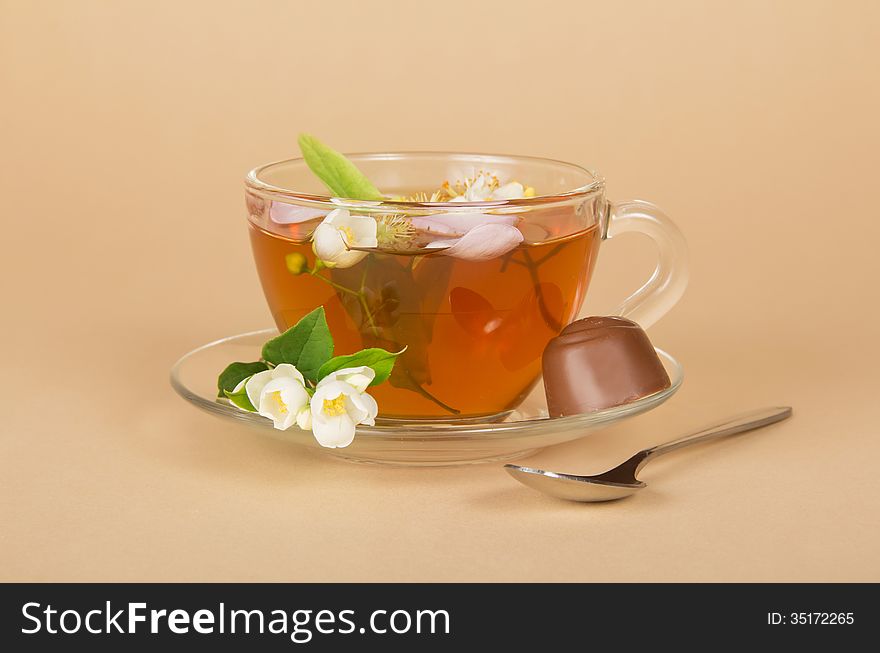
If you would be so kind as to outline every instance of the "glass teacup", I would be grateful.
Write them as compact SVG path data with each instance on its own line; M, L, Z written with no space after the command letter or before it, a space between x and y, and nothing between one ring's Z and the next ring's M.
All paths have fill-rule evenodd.
M681 296L687 283L686 243L677 228L653 205L643 201L607 202L602 177L574 164L532 157L454 153L377 153L349 157L388 198L377 202L330 198L301 158L260 166L247 175L246 190L251 244L263 290L278 329L285 330L318 306L324 306L338 355L376 346L395 352L407 347L388 382L371 388L383 419L461 420L503 414L516 408L541 378L541 355L549 340L579 314L602 241L626 231L639 231L655 239L659 264L646 284L621 303L616 312L647 327L669 310ZM324 233L340 234L345 247L327 257ZM502 197L510 186L527 189L514 200ZM482 193L466 191L480 183Z

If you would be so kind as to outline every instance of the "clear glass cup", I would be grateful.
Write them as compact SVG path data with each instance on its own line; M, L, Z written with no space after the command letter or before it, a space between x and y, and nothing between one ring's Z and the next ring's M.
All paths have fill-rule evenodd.
M681 296L687 283L687 252L682 234L656 206L644 201L608 202L604 196L604 180L594 172L572 164L534 157L456 153L375 153L348 157L387 195L384 201L362 201L327 197L322 184L300 158L257 167L246 178L246 193L251 244L264 293L279 331L288 328L317 306L323 304L339 355L374 346L396 351L406 347L389 382L371 388L384 420L462 421L507 414L518 406L540 379L542 351L551 338L579 314L602 241L632 230L650 236L658 247L658 264L648 281L620 304L616 313L648 327L668 311ZM432 201L431 192L443 183L472 178L483 170L495 176L500 187L514 180L535 191L531 197L477 201ZM323 266L316 255L338 240L336 266Z

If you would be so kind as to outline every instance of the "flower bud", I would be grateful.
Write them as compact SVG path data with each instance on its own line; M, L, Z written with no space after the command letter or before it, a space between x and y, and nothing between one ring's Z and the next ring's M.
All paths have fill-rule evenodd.
M285 263L288 270L291 274L298 275L307 271L307 260L305 256L298 252L293 252L285 256Z

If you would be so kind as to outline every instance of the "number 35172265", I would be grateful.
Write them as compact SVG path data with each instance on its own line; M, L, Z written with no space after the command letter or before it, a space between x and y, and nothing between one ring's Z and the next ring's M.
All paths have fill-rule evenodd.
M771 625L850 625L854 623L854 613L850 612L843 613L827 612L797 612L787 613L771 612L767 614L767 623Z

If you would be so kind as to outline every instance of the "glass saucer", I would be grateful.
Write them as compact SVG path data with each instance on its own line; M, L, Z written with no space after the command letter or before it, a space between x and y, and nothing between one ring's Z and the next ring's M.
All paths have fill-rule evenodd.
M343 449L325 449L315 441L311 433L294 428L284 431L274 429L270 420L216 401L216 377L230 361L258 360L263 342L277 334L274 328L229 337L206 344L186 354L175 363L171 371L171 385L185 399L208 413L252 427L267 435L353 461L398 465L439 466L485 462L522 457L538 449L580 438L598 429L652 409L667 400L679 387L683 378L682 366L662 349L657 351L671 379L671 387L627 404L586 414L548 419L543 387L540 383L519 408L498 421L480 420L455 423L436 421L393 421L371 427L360 426L353 444Z

